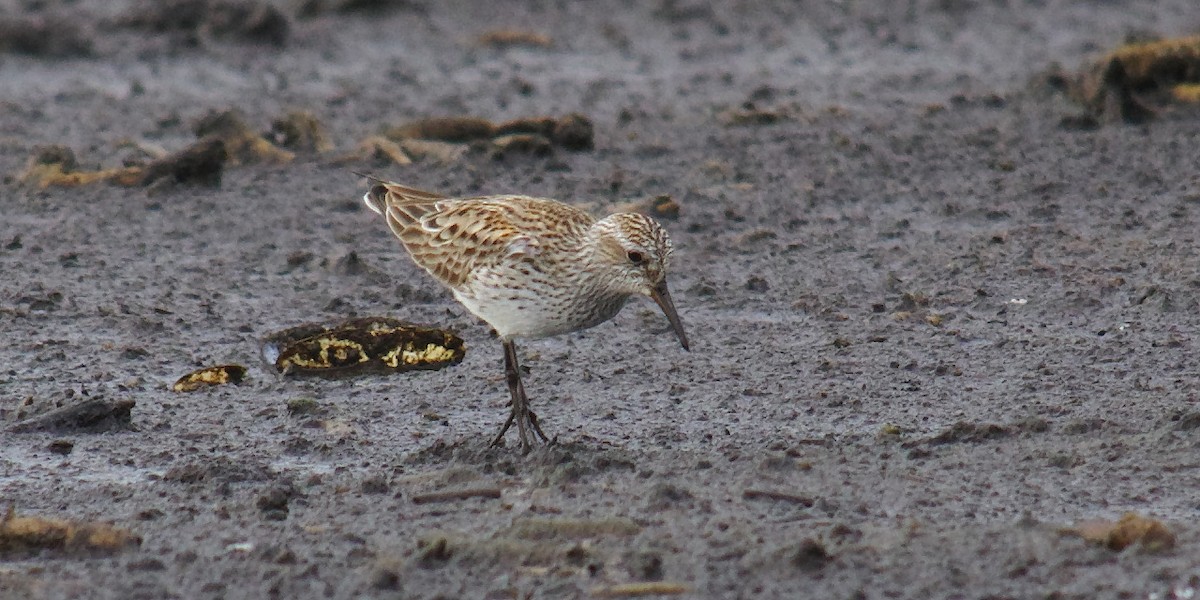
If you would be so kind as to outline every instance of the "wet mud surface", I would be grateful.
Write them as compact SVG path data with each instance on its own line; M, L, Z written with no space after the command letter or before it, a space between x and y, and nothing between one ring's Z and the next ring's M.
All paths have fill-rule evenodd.
M1188 598L1200 584L1196 490L1200 488L1200 250L1200 119L1188 106L1166 108L1142 123L1072 121L1082 108L1045 74L1078 67L1129 39L1187 34L1200 26L1194 2L1075 2L505 3L503 11L468 2L173 2L5 2L1 17L0 82L0 509L49 520L55 531L97 531L106 522L139 542L97 554L62 540L41 550L0 545L0 598L547 598L660 596L711 598ZM526 455L486 445L507 412L500 343L409 260L360 198L366 184L351 168L449 194L518 192L561 198L602 214L628 205L667 206L676 250L671 289L693 346L684 354L654 304L636 301L612 322L586 332L521 345L531 403L557 444ZM456 331L468 345L464 361L447 369L337 380L281 378L258 359L261 338L289 326L364 316L388 316ZM41 187L19 176L43 146L66 145L83 171L147 164L196 142L195 122L232 107L259 133L291 110L307 111L324 125L324 141L281 161L232 161L200 181ZM520 140L398 160L394 148L336 161L370 136L431 116L474 116L494 122L582 114L595 127L592 147ZM1118 520L1127 512L1155 518L1171 533L1118 550L1070 530L1079 522ZM243 382L178 394L170 386L187 372L228 363L249 367Z

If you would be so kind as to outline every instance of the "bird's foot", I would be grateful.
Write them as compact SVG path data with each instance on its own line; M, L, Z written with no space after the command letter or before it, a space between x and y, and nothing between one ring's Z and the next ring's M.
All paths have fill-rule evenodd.
M540 427L537 415L532 411L527 411L528 421L535 433L541 438L542 442L549 444L553 443L546 435Z
M541 441L548 444L553 443L543 431L540 426L536 413L527 409L521 410L514 407L497 435L490 445L494 447L502 445L504 437L507 432L515 422L517 426L521 447L522 455L530 452L532 448L528 431L531 428Z

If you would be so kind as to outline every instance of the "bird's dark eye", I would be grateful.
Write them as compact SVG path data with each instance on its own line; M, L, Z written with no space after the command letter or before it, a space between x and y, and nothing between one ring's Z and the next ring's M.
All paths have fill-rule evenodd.
M646 257L643 252L635 250L627 252L627 257L630 262L635 265L639 265L646 261Z

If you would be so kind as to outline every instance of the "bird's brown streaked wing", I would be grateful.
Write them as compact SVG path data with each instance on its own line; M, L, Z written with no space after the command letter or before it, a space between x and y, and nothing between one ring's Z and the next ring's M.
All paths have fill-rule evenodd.
M409 204L392 203L387 207L388 225L404 245L418 265L449 286L455 288L467 283L478 269L495 266L502 262L537 252L538 243L514 225L509 217L507 208L503 204L460 200L446 200Z

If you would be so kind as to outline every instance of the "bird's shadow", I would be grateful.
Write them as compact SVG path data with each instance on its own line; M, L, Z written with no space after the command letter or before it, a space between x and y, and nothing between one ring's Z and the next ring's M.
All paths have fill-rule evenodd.
M490 446L486 441L478 439L466 439L450 442L439 440L406 456L404 461L407 465L443 468L454 466L476 468L480 473L502 476L519 476L541 484L549 485L570 483L593 475L616 470L631 471L636 468L637 460L632 452L585 435L582 439L567 441L556 440L549 444L535 446L528 454L522 454L516 446Z

